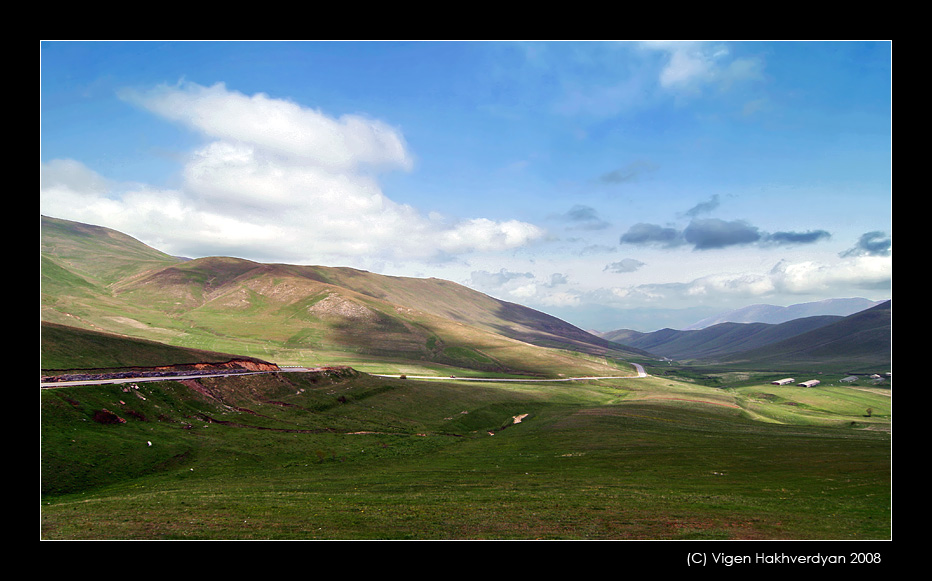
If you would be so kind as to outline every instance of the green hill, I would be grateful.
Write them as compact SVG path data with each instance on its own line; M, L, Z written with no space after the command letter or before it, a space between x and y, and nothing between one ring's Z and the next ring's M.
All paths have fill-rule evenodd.
M801 318L778 324L756 323L722 323L698 330L682 330L664 329L649 333L621 330L603 334L604 338L621 343L678 361L687 361L697 365L710 364L744 369L791 370L845 369L851 372L889 370L891 359L892 322L891 300L846 317L826 315Z
M892 361L892 301L887 301L876 306L840 319L829 324L759 348L737 352L721 358L720 363L737 368L772 369L777 368L819 370L845 370L851 373L889 372Z
M176 259L112 230L43 217L41 236L43 321L155 341L174 346L255 357L288 365L388 365L401 370L407 365L541 375L630 373L632 368L616 360L642 357L647 354L601 339L556 318L522 306L498 300L449 281L385 276L348 268L259 263L231 257L210 257L193 260Z
M764 346L783 340L837 321L842 317L830 316L818 316L796 319L782 324L752 323L722 323L699 330L682 330L664 329L649 333L622 330L604 334L605 338L645 350L655 354L678 360L688 360L717 358L736 352Z
M535 384L385 379L346 369L315 373L284 373L41 390L41 534L44 539L886 539L890 537L890 395L843 388L840 392L755 386L743 392L688 385L658 378Z
M40 367L43 375L56 375L67 372L146 368L169 366L187 366L199 364L221 364L240 357L231 354L176 347L148 340L124 337L51 323L42 322L40 334ZM268 363L254 358L244 359L261 363Z

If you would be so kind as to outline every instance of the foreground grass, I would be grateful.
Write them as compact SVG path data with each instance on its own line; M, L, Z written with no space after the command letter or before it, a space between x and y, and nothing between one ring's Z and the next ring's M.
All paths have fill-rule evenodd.
M752 420L749 395L652 379L534 385L383 380L367 376L316 382L307 374L282 374L233 385L203 381L225 404L194 397L189 387L171 382L143 385L128 394L117 387L63 389L43 392L43 460L42 537L57 539L890 539L890 433L853 427L842 402L833 425ZM121 413L126 423L103 424L92 421L91 414L102 407Z

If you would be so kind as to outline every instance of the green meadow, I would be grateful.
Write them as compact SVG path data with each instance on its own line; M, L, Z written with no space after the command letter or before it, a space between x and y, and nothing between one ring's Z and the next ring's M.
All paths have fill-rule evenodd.
M714 388L658 377L545 383L468 382L382 378L354 371L324 373L283 373L179 382L42 389L41 537L45 539L883 539L891 538L890 390L843 387L805 389L764 384Z

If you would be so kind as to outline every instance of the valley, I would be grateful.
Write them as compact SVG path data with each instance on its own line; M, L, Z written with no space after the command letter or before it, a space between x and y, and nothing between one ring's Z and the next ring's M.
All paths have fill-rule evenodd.
M41 531L42 539L107 539L708 540L889 540L892 533L892 404L889 302L846 316L763 325L719 324L702 330L629 335L632 344L593 335L549 315L493 298L445 280L388 277L346 268L263 264L225 256L187 260L166 255L116 231L43 217L41 251L40 399ZM771 383L787 377L798 378L788 386ZM818 377L815 388L798 384Z

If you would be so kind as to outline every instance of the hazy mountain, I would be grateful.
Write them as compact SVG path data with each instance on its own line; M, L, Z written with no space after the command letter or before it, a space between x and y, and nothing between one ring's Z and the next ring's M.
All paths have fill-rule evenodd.
M882 302L859 298L839 298L791 305L786 307L763 304L752 305L706 318L684 328L681 330L693 330L702 329L722 323L762 323L777 324L801 318L826 315L845 316L876 306Z
M606 335L606 338L662 356L677 360L702 359L717 358L725 354L767 345L837 321L842 317L825 316L800 319L777 325L762 323L723 323L702 329L681 331L670 329L664 329L649 333L642 333L634 331L620 331Z
M331 363L334 358L376 358L430 362L501 371L591 366L606 370L601 356L624 357L644 354L590 334L564 321L523 306L499 300L450 281L386 276L349 268L260 263L231 257L209 257L190 260L169 256L117 231L46 217L41 218L41 269L42 319L53 323L159 341L171 345L258 357L265 360ZM569 352L596 356L586 360Z
M602 334L605 338L675 360L726 363L736 366L762 368L801 365L807 367L822 363L849 363L854 366L889 366L891 358L891 301L887 301L849 316L825 315L799 318L779 324L757 323L722 323L701 329L691 330L664 329L649 333L625 330Z
M839 319L831 323L764 346L740 351L721 358L721 362L729 365L759 369L792 363L795 367L815 369L844 366L849 372L888 372L892 363L892 301L885 301L876 306Z

